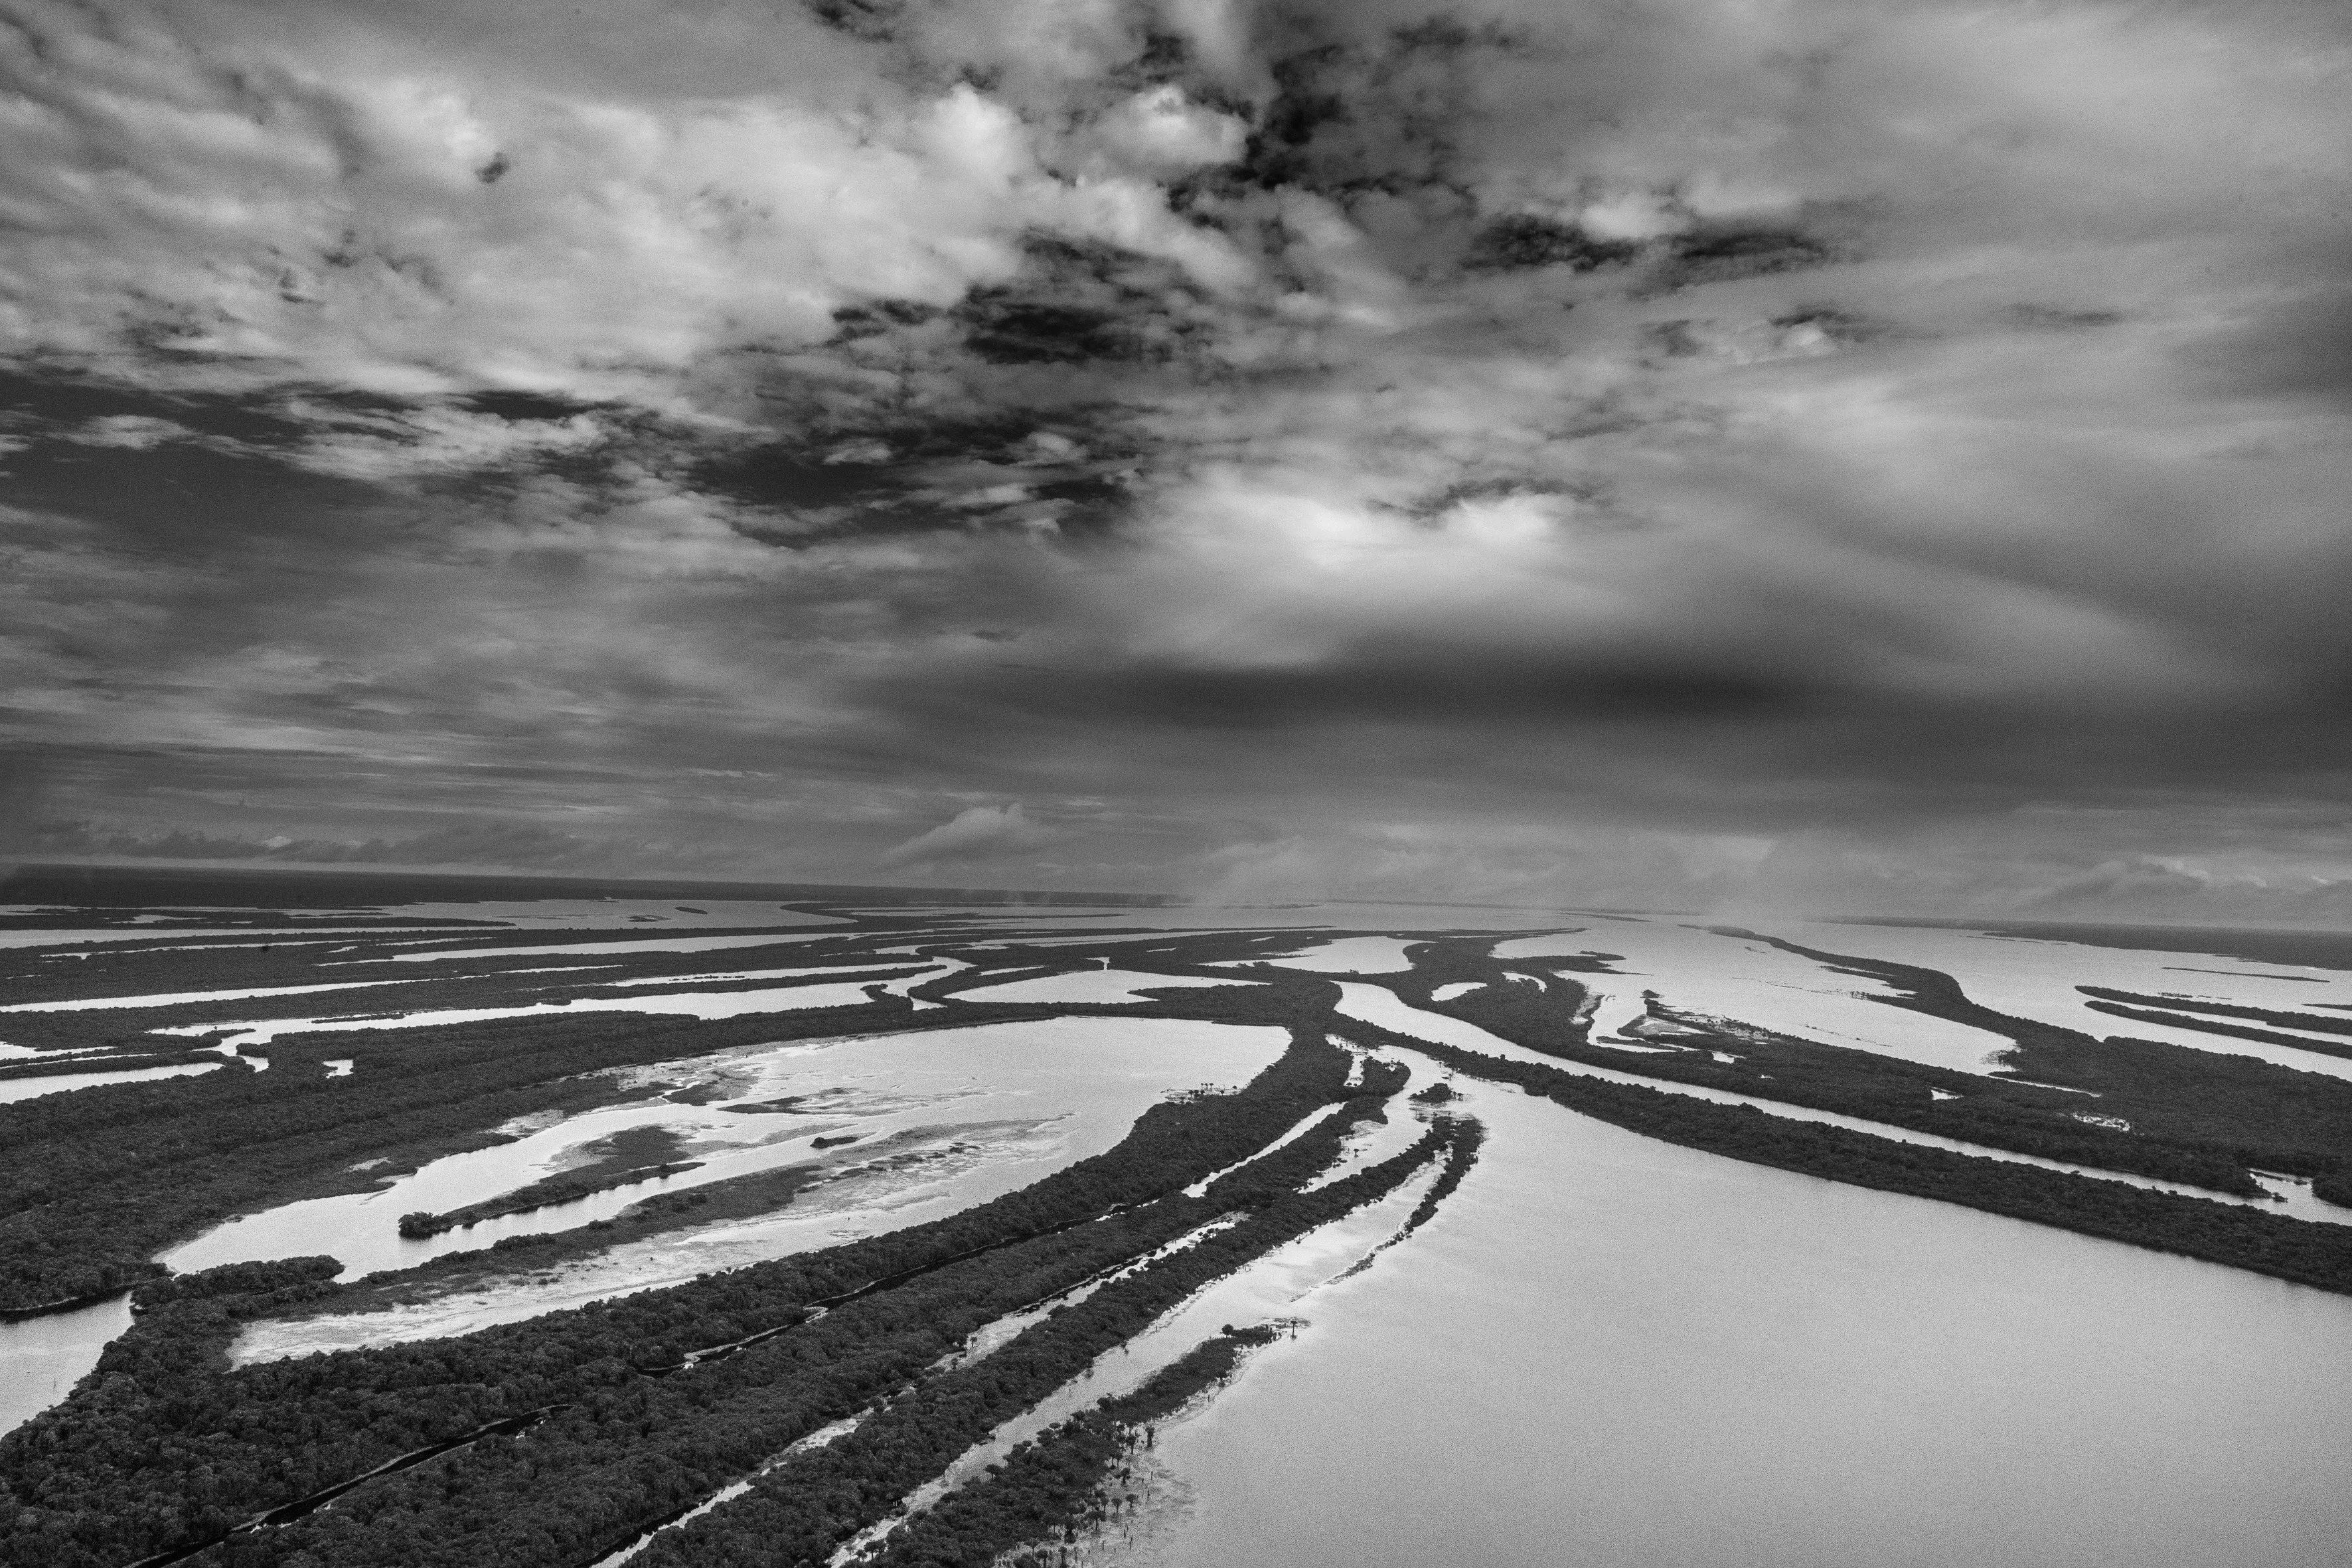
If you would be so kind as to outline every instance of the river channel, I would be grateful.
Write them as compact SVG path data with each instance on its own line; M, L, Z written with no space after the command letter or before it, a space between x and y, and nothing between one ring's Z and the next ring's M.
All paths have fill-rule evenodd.
M1160 1435L1156 1453L1184 1507L1129 1548L1086 1558L1185 1567L1584 1563L1622 1568L2340 1568L2352 1525L2352 1300L2280 1281L1948 1205L1761 1168L1644 1139L1507 1089L1457 1081L1492 1135L1478 1166L1431 1223L1368 1273L1327 1288L1297 1338L1263 1352L1227 1394Z

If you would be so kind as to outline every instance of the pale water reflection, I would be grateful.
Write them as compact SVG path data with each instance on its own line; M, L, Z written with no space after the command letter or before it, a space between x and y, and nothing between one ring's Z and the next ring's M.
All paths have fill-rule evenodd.
M928 1220L1014 1190L1116 1143L1150 1106L1173 1092L1241 1086L1280 1056L1287 1038L1281 1028L1148 1018L1086 1018L1013 1023L739 1049L675 1067L629 1069L640 1079L704 1077L725 1097L702 1107L646 1101L587 1114L533 1131L516 1143L439 1160L377 1193L294 1203L222 1226L165 1256L182 1272L248 1258L328 1253L345 1262L346 1278L489 1246L504 1236L562 1229L612 1216L654 1191L671 1192L791 1163L856 1166L881 1151L933 1156L810 1192L775 1214L680 1229L608 1249L525 1278L504 1279L391 1311L365 1311L249 1329L234 1352L239 1361L471 1331ZM694 1172L420 1239L399 1237L397 1216L416 1208L440 1212L511 1190L562 1166L585 1140L646 1125L669 1125L693 1136L684 1153L706 1163ZM820 1153L809 1140L846 1130L859 1135L856 1145Z
M2103 1037L2119 1036L2160 1041L2207 1051L2254 1058L2290 1068L2352 1080L2352 1058L2099 1013L2077 987L2094 985L2146 994L2187 993L2274 1010L2305 1009L2321 1003L2352 1002L2352 973L2327 969L2299 969L2293 979L2277 979L2283 966L2245 964L2193 952L2103 947L2097 944L2011 938L1963 930L1846 924L1812 924L1774 928L1769 933L1812 948L1934 968L1954 976L1970 999L1993 1009ZM2294 1031L2265 1023L2262 1028L2292 1035ZM2346 1044L2347 1037L2335 1036L2320 1043Z
M60 1400L93 1367L103 1346L130 1327L131 1313L127 1294L69 1312L0 1324L0 1434L10 1430Z
M2352 1211L2313 1197L2308 1184L2274 1180L2275 1196L2270 1199L2242 1197L2181 1184L2005 1150L1792 1103L1640 1075L1548 1056L1503 1039L1466 1021L1413 1007L1381 985L1342 981L1339 1013L1410 1037L1508 1060L1540 1066L1573 1076L1643 1088L1726 1105L1748 1106L1781 1118L1834 1126L1896 1142L2109 1181L2219 1203L2257 1207L2318 1223L2352 1224Z
M1197 1510L1143 1556L1185 1568L1591 1564L1597 1568L2309 1568L2343 1563L2352 1524L2352 1300L1960 1208L1763 1169L1649 1141L1503 1089L1465 1085L1493 1135L1482 1163L1431 1224L1367 1274L1323 1290L1300 1337L1265 1352L1206 1414L1163 1433L1157 1450Z
M1322 942L1292 955L1269 960L1281 967L1322 973L1392 973L1412 968L1407 953L1418 939L1402 939L1388 936L1360 936Z
M44 1075L0 1082L0 1104L89 1088L198 1075L217 1069L221 1062L175 1064L117 1071Z
M1112 1005L1149 1000L1144 991L1263 984L1235 978L1230 981L1122 970L1097 969L1076 971L976 988L958 994L960 1000L1003 1004L1039 1005Z
M2010 1040L1956 1022L1886 1005L1877 998L1895 996L1895 988L1870 977L1839 973L1815 961L1759 942L1669 921L1597 921L1592 930L1573 937L1516 939L1497 944L1496 956L1507 959L1604 952L1615 954L1608 973L1574 972L1568 976L1592 996L1592 1038L1605 1041L1647 1016L1646 993L1656 992L1667 1005L1698 1014L1736 1020L1799 1038L1979 1075L2000 1071L1997 1054L2011 1047Z

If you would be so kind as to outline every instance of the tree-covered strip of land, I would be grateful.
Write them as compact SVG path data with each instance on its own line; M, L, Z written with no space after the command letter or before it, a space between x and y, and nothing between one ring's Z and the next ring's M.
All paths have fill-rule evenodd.
M446 1212L404 1215L398 1224L401 1236L427 1237L491 1219L569 1202L608 1190L700 1168L701 1162L678 1158L683 1138L674 1128L657 1125L627 1128L587 1146L583 1152L590 1157L583 1164L485 1200Z
M1487 985L1482 991L1427 1005L1433 1010L1474 1023L1504 1039L1563 1059L1843 1114L2013 1152L2257 1197L2265 1194L2231 1151L2200 1142L2146 1136L2084 1124L2074 1115L2089 1105L2082 1095L1937 1068L1862 1050L1797 1039L1744 1025L1677 1012L1654 1003L1651 1016L1677 1025L1676 1033L1653 1042L1675 1047L1672 1054L1619 1049L1591 1041L1578 1012L1583 994L1572 980L1548 978Z
M574 1114L629 1097L604 1069L682 1060L732 1047L876 1031L898 1032L1076 1016L1142 1016L1269 1025L1327 1019L1333 988L1314 977L1284 974L1270 984L1188 989L1144 1005L1075 1006L964 1003L922 1012L895 995L850 1007L744 1015L719 1021L616 1012L279 1037L269 1045L270 1072L218 1072L160 1082L110 1085L0 1106L0 1144L12 1157L0 1167L0 1309L73 1299L153 1276L152 1254L235 1215L296 1199L371 1190L380 1178L438 1156L502 1142L493 1129L514 1117L551 1109ZM351 1075L329 1078L320 1064L331 1058L356 1063Z
M116 1048L185 1048L190 1036L160 1034L158 1030L211 1028L215 1034L235 1036L240 1024L287 1020L326 1021L361 1017L394 1018L440 1010L542 1006L583 1002L631 1003L663 994L717 994L751 990L772 991L885 981L921 973L925 965L887 966L858 959L818 973L746 981L619 986L614 981L641 975L588 972L558 979L525 972L436 973L423 978L408 973L353 988L125 1007L28 1012L0 1016L0 1029L10 1043L51 1052L105 1046ZM622 1010L608 1006L582 1012Z
M369 1275L350 1284L347 1294L317 1302L310 1310L278 1315L302 1316L391 1309L438 1300L461 1290L496 1288L521 1276L647 1238L774 1213L833 1173L828 1167L803 1163L760 1171L642 1198L610 1218L551 1231L538 1231L505 1237L487 1247L444 1254L409 1268Z
M131 1071L161 1066L182 1066L199 1063L220 1064L223 1059L217 1052L182 1047L167 1049L111 1051L84 1055L61 1054L0 1066L0 1083L58 1076Z
M282 1037L271 1045L272 1071L257 1074L234 1068L183 1079L111 1085L0 1106L0 1307L26 1306L128 1284L159 1272L152 1255L236 1214L296 1199L371 1190L380 1176L441 1155L505 1141L492 1130L510 1119L551 1110L572 1113L619 1101L631 1093L599 1069L656 1062L740 1046L916 1022L897 1004L706 1021L607 1014L563 1019ZM328 1056L356 1062L352 1074L331 1079L318 1064Z
M1553 959L1496 963L1481 944L1449 942L1415 948L1411 974L1383 977L1406 1001L1472 1023L1526 1048L1594 1066L1844 1114L1994 1148L2257 1198L2266 1193L2246 1168L2320 1170L2352 1153L2352 1085L2241 1058L2174 1047L2120 1045L2067 1032L2065 1072L2100 1098L2016 1079L1942 1068L1883 1054L1794 1038L1740 1022L1677 1011L1652 997L1650 1018L1672 1028L1647 1038L1663 1051L1618 1049L1590 1038L1588 994L1573 978L1547 972ZM1449 981L1475 981L1481 989L1439 1003L1431 993ZM2127 1130L2084 1122L2078 1111L2127 1121Z
M2200 954L2253 963L2352 970L2352 934L2342 931L2093 924L2074 921L1969 921L1927 919L1881 918L1847 923L1916 927L1997 933L2000 936L2117 949Z
M401 1563L429 1560L567 1565L698 1500L799 1437L899 1386L982 1324L1182 1235L1213 1216L1271 1203L1328 1163L1363 1102L1349 1100L1318 1131L1222 1178L1199 1200L1181 1196L1184 1186L1264 1147L1318 1105L1342 1100L1349 1058L1307 1033L1242 1091L1156 1105L1118 1145L995 1201L901 1231L457 1338L221 1369L220 1351L244 1320L352 1292L305 1276L293 1294L158 1302L66 1402L0 1440L0 1558L25 1568L110 1568L198 1539L424 1446L520 1411L569 1402L580 1407L520 1438L488 1441L419 1471L374 1482L300 1525L218 1548L235 1560L276 1561L300 1531L351 1534L327 1561ZM782 1327L791 1330L671 1377L639 1372ZM908 1282L810 1318L812 1307L896 1276Z
M2083 985L2076 988L2085 995L2105 1001L2164 1011L2217 1015L2325 1034L2352 1036L2352 1018L2294 1010L2273 1009L2185 996L2152 995L2100 986ZM2337 1054L2352 1054L2352 1043L2312 1043L2297 1040L2293 1043Z
M717 957L729 968L814 964L828 963L897 965L913 961L899 957L874 961L868 950L891 939L876 932L809 940L795 929L697 929L695 937L772 937L772 945L733 947L709 953L656 950L644 946L645 932L513 930L446 934L457 940L419 947L420 932L327 933L227 944L212 942L102 944L69 960L34 949L0 950L0 984L12 1004L67 1002L327 984L405 985L416 990L455 981L490 982L514 974L514 985L546 984L562 974L517 973L544 964L580 969L583 977L708 971ZM540 945L567 948L587 946L608 951L558 953L543 958L488 955ZM296 1000L331 1007L336 993L313 991ZM37 1014L0 1015L10 1027ZM427 951L449 955L425 962L406 962Z
M1053 1542L1070 1541L1117 1506L1108 1489L1130 1477L1151 1423L1171 1416L1202 1394L1231 1379L1248 1351L1276 1340L1281 1331L1270 1324L1225 1331L1201 1344L1127 1394L1110 1397L1009 1452L1003 1462L891 1532L870 1561L874 1568L985 1568L1026 1545L1043 1549L1008 1559L1023 1568L1049 1568Z
M749 1568L823 1561L843 1542L889 1513L905 1497L1006 1420L1027 1409L1197 1289L1282 1244L1379 1197L1443 1153L1454 1133L1442 1121L1405 1152L1315 1191L1276 1197L1240 1224L1156 1262L1049 1316L978 1364L924 1383L878 1411L845 1437L758 1479L750 1491L684 1527L656 1537L640 1556L646 1568Z
M2352 1082L2239 1056L2122 1037L2105 1038L2001 1013L1971 1001L1953 978L1935 970L1802 948L1778 939L1756 938L1843 972L1883 981L1901 994L1875 999L1884 1005L1959 1022L2013 1042L2006 1059L2014 1077L2097 1095L2095 1112L2127 1120L2136 1140L2209 1149L2257 1169L2317 1175L2352 1160Z
M2352 1227L2299 1220L2248 1207L2139 1188L2124 1184L1913 1144L1647 1088L1612 1083L1534 1064L1489 1057L1349 1020L1347 1033L1364 1041L1410 1047L1474 1077L1513 1083L1577 1111L1664 1142L1847 1184L1934 1199L2256 1272L2352 1295Z
M2352 1042L2320 1040L2189 1013L2126 1005L2095 998L2084 1001L2084 1005L2090 1010L2139 1023L2151 1023L2226 1037L2288 1047L2322 1055L2352 1058Z

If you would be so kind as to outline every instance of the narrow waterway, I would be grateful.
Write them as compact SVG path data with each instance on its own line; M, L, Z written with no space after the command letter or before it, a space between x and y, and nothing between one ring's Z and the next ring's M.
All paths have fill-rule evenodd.
M2001 1012L2106 1038L2118 1036L2168 1043L2221 1055L2248 1056L2293 1069L2352 1080L2352 1058L2096 1011L2079 986L2095 985L2145 994L2186 993L2247 1005L2290 1010L2352 999L2352 975L2334 969L2295 969L2297 978L2281 979L2277 964L2249 964L2190 952L2109 948L2088 942L2025 940L1962 930L1842 924L1794 924L1767 932L1815 949L1937 969L1951 976L1972 1001ZM2266 1023L2256 1026L2292 1037L2294 1029ZM2343 1046L2345 1036L2325 1036L2320 1043Z
M0 1103L7 1103L83 1089L197 1075L215 1070L223 1064L211 1062L177 1064L107 1072L53 1074L0 1082Z
M2181 1184L2018 1152L1787 1102L1641 1075L1549 1056L1515 1044L1467 1022L1410 1005L1381 985L1343 981L1339 1014L1414 1038L1510 1060L1540 1066L1571 1075L1668 1092L1720 1104L1748 1106L1775 1116L1839 1127L1896 1142L2126 1184L2146 1189L2263 1210L2318 1223L2352 1224L2352 1210L2325 1203L2312 1195L2309 1184L2279 1177L2270 1183L2271 1199L2242 1197Z

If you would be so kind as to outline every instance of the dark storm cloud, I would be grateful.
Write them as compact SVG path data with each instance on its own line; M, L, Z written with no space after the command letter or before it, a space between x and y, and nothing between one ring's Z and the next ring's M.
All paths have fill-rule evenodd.
M2228 391L2252 396L2308 397L2341 409L2352 408L2352 287L2320 288L2247 324L2226 331L2192 352L2192 358L2212 368ZM2347 253L2336 273L2352 272L2352 253Z
M294 844L548 864L575 843L834 877L951 858L1005 879L1676 902L1769 895L1906 907L2218 900L2315 910L2352 854L2325 803L2347 779L2347 220L2336 170L2351 28L2325 5L2038 6L1656 0L1610 8L1201 4L610 5L590 25L535 4L23 4L0 33L0 426L12 800L100 844Z

